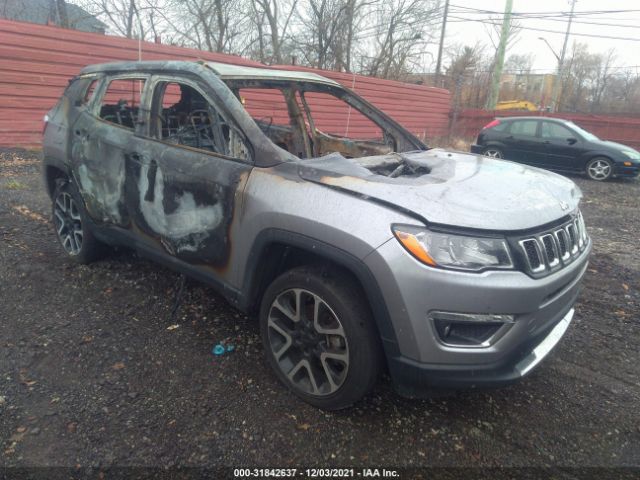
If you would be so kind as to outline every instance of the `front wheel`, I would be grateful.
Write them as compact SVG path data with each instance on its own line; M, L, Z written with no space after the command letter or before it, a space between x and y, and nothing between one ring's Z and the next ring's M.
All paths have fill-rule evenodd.
M483 155L492 158L502 159L504 158L503 153L501 150L495 147L488 147L490 148L486 148L483 152Z
M598 181L604 181L610 178L613 172L613 167L612 162L608 159L604 157L596 157L588 162L586 169L586 173L590 179Z
M369 307L358 285L344 272L338 269L306 266L293 269L280 276L269 287L263 297L260 314L261 333L267 359L281 382L306 402L323 409L334 410L348 407L362 397L372 388L380 371L382 356L379 340Z
M67 254L76 262L84 264L92 262L102 256L106 250L106 246L98 241L94 236L89 227L88 219L81 196L73 183L65 180L58 180L53 196L52 213L53 222L57 238Z

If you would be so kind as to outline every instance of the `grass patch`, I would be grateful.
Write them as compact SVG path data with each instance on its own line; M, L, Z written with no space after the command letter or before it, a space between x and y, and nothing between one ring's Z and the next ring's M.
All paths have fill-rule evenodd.
M20 182L13 180L9 180L5 185L5 187L9 190L23 190L28 188L27 185Z

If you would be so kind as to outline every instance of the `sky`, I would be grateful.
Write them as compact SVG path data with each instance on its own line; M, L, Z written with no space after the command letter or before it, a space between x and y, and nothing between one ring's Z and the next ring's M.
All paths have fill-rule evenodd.
M578 0L576 4L576 17L571 29L572 33L634 38L638 41L583 37L571 34L567 53L575 40L588 44L590 52L596 53L604 52L613 47L617 50L616 67L640 65L640 0ZM556 58L547 45L539 37L545 37L559 56L561 51L567 24L567 18L554 19L517 19L522 26L561 32L555 33L527 30L522 30L517 41L506 54L515 54L532 53L535 57L533 68L538 73L553 72L557 66ZM460 21L460 18L486 19L488 16L475 13L460 13L466 8L504 12L506 0L450 0L451 4L446 33L445 45L456 43L474 45L479 41L491 45L486 28L481 22ZM570 11L570 0L513 0L513 12L517 13ZM634 12L618 13L604 13L597 15L585 15L585 11L638 10ZM436 44L430 50L434 56L438 54ZM604 23L613 25L596 25L576 22ZM640 72L640 66L633 70Z

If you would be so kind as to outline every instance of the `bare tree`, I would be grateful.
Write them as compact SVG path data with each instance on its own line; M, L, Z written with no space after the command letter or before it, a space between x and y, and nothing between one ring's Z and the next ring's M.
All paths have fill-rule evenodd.
M295 11L298 0L292 0L289 2L286 0L251 0L254 23L258 33L258 37L260 60L267 63L283 63L284 59L285 42L286 42L292 17ZM268 39L268 42L265 41L265 35Z
M527 75L531 73L532 68L535 57L530 52L525 54L513 54L509 56L505 63L505 71L519 75Z
M497 52L501 34L502 18L500 17L490 17L488 21L483 25L493 48ZM522 26L520 22L512 20L510 23L509 28L506 46L506 51L507 51L516 44L519 40L520 33L522 32Z
M295 19L298 25L298 30L292 39L296 46L299 54L306 64L320 68L332 69L340 71L352 71L353 45L357 38L356 32L366 12L379 0L301 0L296 11Z
M133 38L136 36L144 37L143 33L140 28L141 24L141 20L137 3L138 0L85 0L78 3L89 12L101 18L115 33L128 38Z
M372 40L370 49L374 55L363 54L362 69L365 74L379 77L399 79L404 77L408 74L431 40L435 29L428 28L434 21L439 20L439 2L435 0L383 0L374 6L376 24L366 29L367 34L363 36Z
M614 65L616 58L616 51L612 48L606 52L595 57L596 62L593 83L591 110L593 112L600 109L603 96L607 88L612 76L612 68Z

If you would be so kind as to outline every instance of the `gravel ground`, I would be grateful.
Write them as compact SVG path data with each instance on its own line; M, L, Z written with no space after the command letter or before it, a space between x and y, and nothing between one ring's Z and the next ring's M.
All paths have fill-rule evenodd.
M0 153L0 467L67 466L104 468L110 466L200 467L233 466L448 466L609 467L640 466L640 259L635 250L640 236L640 181L614 181L602 184L575 177L585 196L583 210L595 247L573 325L551 358L521 383L501 390L425 400L407 400L396 395L384 378L371 395L354 407L338 413L324 413L301 402L279 385L263 359L257 322L237 312L207 286L188 280L182 303L173 319L171 312L180 276L124 250L90 266L78 266L65 258L49 223L50 205L41 183L37 153L8 149ZM235 344L235 352L215 358L210 349L221 340Z

